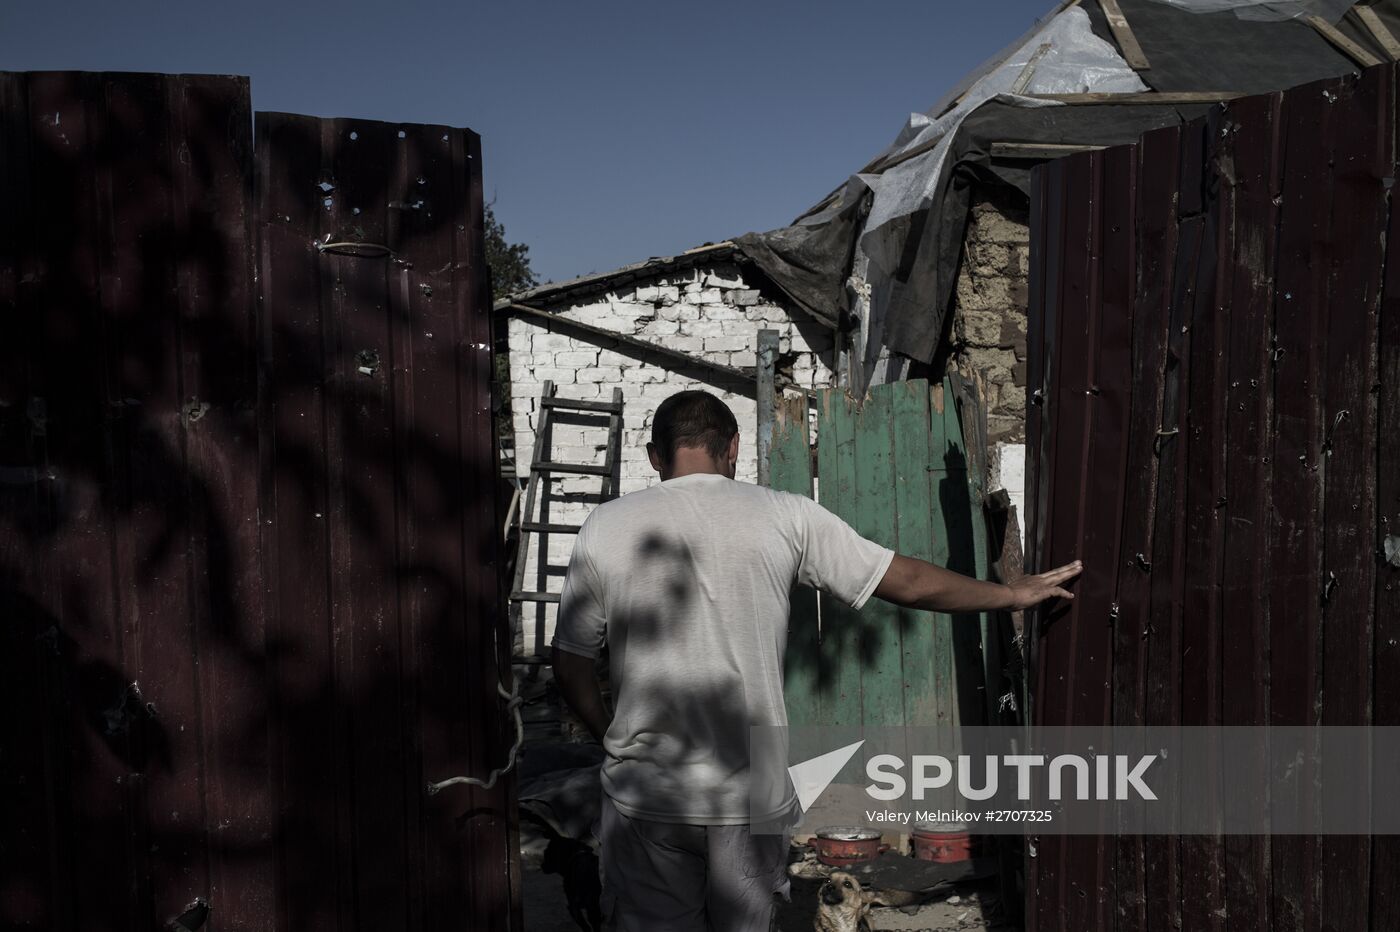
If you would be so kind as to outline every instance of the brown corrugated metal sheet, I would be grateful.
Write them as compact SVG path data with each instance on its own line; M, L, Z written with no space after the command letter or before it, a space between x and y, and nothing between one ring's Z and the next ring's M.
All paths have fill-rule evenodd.
M1395 398L1400 398L1394 262L1387 262L1390 191L1395 175L1393 65L1363 75L1237 101L1186 127L1153 132L1134 147L1068 157L1038 170L1033 201L1028 530L1030 563L1043 567L1082 557L1088 567L1074 601L1035 623L1034 720L1040 724L1392 724L1400 722L1395 646L1397 569L1383 559L1383 538L1400 528L1400 497L1395 488ZM1397 906L1390 880L1400 850L1389 838L1120 837L1032 839L1030 929L1390 929ZM1275 807L1310 804L1275 798Z
M505 666L491 479L490 359L478 138L468 130L260 115L256 172L247 80L241 78L53 73L0 75L0 630L0 688L9 717L0 748L0 924L30 929L158 929L202 899L212 907L205 929L511 928L513 785L427 797L426 783L461 773L483 775L503 761L508 741L496 688ZM329 239L382 246L317 249Z

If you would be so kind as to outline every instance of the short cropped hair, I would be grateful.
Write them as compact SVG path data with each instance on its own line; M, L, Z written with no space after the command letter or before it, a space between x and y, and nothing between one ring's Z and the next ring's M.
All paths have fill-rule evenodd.
M652 442L664 463L672 463L679 447L703 448L713 457L721 457L738 431L737 422L731 410L720 399L705 391L691 390L677 393L665 399L658 407L653 418Z

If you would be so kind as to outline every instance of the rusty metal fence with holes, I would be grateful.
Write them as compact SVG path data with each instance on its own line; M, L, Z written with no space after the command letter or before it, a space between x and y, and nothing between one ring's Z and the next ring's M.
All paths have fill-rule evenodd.
M1037 619L1033 715L1037 724L1339 725L1400 724L1400 264L1394 252L1400 215L1391 208L1395 173L1395 68L1385 65L1359 75L1231 102L1201 121L1148 134L1137 145L1070 157L1038 168L1033 195L1028 540L1031 565L1043 568L1081 557L1087 565L1074 602ZM1142 837L1105 835L1030 839L1028 928L1036 930L1389 929L1400 927L1400 845L1394 837Z
M512 780L428 796L427 783L460 774L484 775L504 761L511 739L497 685L510 682L498 581L487 281L483 260L480 140L467 129L264 114L252 115L246 79L202 76L0 73L0 682L5 724L0 740L0 926L36 929L511 929L516 907Z

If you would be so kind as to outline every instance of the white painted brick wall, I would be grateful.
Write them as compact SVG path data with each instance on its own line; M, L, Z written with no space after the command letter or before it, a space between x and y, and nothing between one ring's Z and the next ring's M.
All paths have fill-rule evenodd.
M831 331L768 297L732 263L707 268L690 269L631 284L619 292L592 295L575 303L551 309L570 319L633 336L730 367L753 368L758 329L779 330L781 362L790 366L793 379L807 389L834 385ZM663 356L610 348L565 332L552 332L545 321L513 316L508 324L515 450L523 482L528 476L543 381L553 380L561 397L610 401L614 387L623 390L624 406L620 491L625 495L659 481L644 453L659 402L679 391L696 388L714 392L733 409L742 434L738 479L753 482L757 474L754 440L757 413L750 385L687 369ZM559 477L533 518L565 524L580 524L594 506L602 484L598 477ZM555 461L602 463L605 457L606 421L585 430L556 420L553 454ZM528 552L524 589L559 591L574 537L551 534L542 578L537 545ZM536 623L543 623L545 645L553 632L554 606L525 606L525 652L534 650Z

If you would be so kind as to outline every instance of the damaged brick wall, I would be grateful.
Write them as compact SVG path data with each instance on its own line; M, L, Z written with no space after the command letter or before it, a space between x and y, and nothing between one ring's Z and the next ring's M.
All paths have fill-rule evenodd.
M988 434L988 489L1006 489L1019 514L1024 510L1027 325L1029 252L1029 207L1018 191L1002 187L980 186L974 191L954 299L948 364L966 376L979 375L986 394Z
M1026 338L1029 258L1029 208L1017 192L1001 188L981 187L974 193L954 301L951 361L963 375L979 374L986 388L988 409L988 440L990 444L1025 443Z

